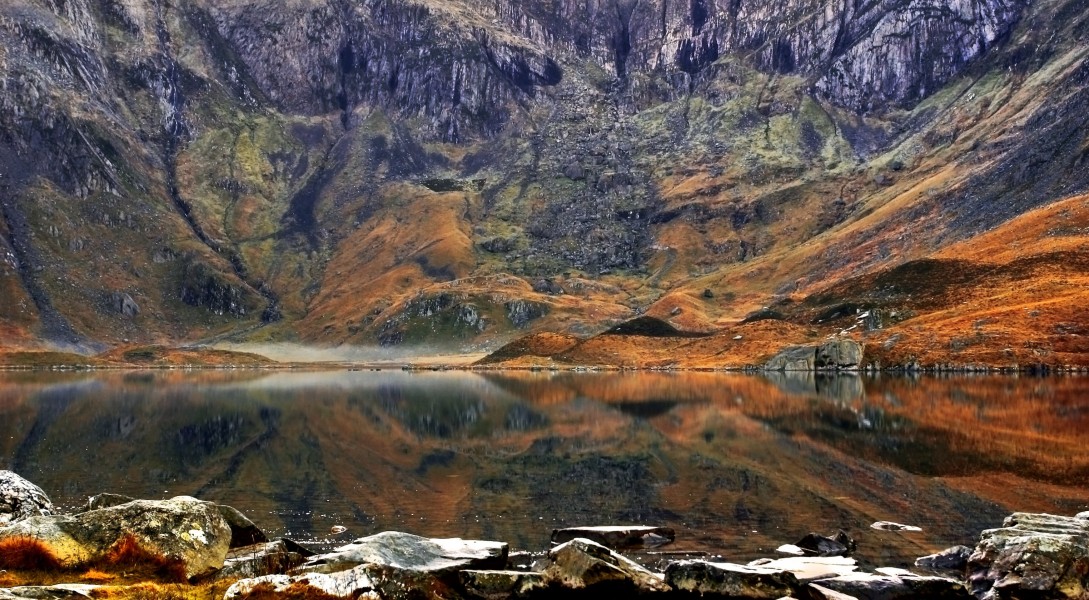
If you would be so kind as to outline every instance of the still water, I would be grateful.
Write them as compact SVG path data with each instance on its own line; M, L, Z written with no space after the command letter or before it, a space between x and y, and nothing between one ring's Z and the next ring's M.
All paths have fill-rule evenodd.
M1072 514L1089 509L1089 380L1075 377L841 378L748 376L706 373L559 373L210 371L206 372L0 373L0 464L41 485L59 506L74 508L101 491L154 499L186 494L236 506L269 531L323 547L390 528L425 535L500 539L518 549L543 550L553 527L635 523L674 526L679 550L707 550L736 561L774 555L774 549L813 531L829 534L843 528L858 541L860 558L877 564L906 565L915 557L958 543L973 545L981 529L997 526L1014 509ZM922 533L888 533L868 527L880 519L921 526ZM328 533L335 524L349 529L336 537Z

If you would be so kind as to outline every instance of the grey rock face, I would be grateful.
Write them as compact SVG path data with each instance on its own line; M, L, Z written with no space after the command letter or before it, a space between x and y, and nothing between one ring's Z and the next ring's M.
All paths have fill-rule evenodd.
M79 565L104 553L113 545L127 536L133 536L144 549L184 562L186 577L197 577L217 571L223 565L231 538L231 530L214 504L187 497L178 497L162 501L138 500L115 506L84 512L74 516L40 516L22 520L0 530L0 539L23 536L35 537L45 542L62 562L71 565Z
M816 351L812 346L798 346L784 349L766 363L763 369L769 371L811 371L815 370Z
M114 310L121 315L132 318L138 315L140 311L139 306L129 294L118 292L111 295L110 299Z
M297 570L307 573L331 573L348 569L361 565L379 565L407 571L432 573L453 571L460 569L477 569L500 568L505 566L508 550L507 543L459 539L432 539L401 532L385 532L359 539L330 553L312 556Z
M1027 597L1068 598L1086 598L1089 594L1089 521L1082 518L1028 513L1015 513L1004 520L1003 527L984 531L974 551L968 560L968 578L972 593L981 598Z
M966 546L955 546L942 551L916 559L915 566L922 569L926 569L932 571L950 571L963 574L973 550Z
M665 573L666 582L676 590L704 595L771 600L793 595L800 585L797 578L788 571L760 566L749 566L726 563L715 563L703 561L679 561L668 566Z
M13 472L4 470L0 474L0 527L35 516L48 516L52 514L54 509L50 500L41 488Z
M227 554L223 568L216 576L220 578L251 578L282 574L302 564L313 553L296 543L285 539L233 548Z
M863 346L854 340L843 338L838 338L826 342L817 349L815 366L819 369L856 369L861 364L863 355Z
M555 547L549 553L550 564L544 571L546 585L572 590L608 589L612 593L640 593L663 592L671 589L660 576L651 572L634 562L589 539L578 538Z

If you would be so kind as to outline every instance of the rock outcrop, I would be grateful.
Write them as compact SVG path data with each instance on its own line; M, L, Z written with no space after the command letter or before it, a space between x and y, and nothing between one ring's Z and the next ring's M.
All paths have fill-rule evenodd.
M781 351L767 362L764 366L765 371L780 371L857 370L862 363L863 355L863 346L856 341L846 338L836 338L815 346L796 346L787 348Z
M51 501L41 488L13 472L5 470L0 470L0 527L36 516L48 516L53 514L54 508Z
M1074 599L1089 598L1089 516L1064 517L1046 514L1014 513L1005 519L1001 528L986 530L968 560L968 578L972 593L981 599L992 600L1027 597Z
M181 562L188 579L210 574L222 568L231 541L231 529L214 504L187 497L177 497L162 501L139 500L69 516L65 515L31 517L0 529L0 539L27 537L39 539L66 565L76 566L96 559L127 538L133 538L143 550Z
M376 565L417 572L438 573L466 569L500 568L506 565L508 547L506 543L459 539L432 539L399 532L385 532L358 539L331 552L310 557L297 571L308 573L332 573L364 565Z

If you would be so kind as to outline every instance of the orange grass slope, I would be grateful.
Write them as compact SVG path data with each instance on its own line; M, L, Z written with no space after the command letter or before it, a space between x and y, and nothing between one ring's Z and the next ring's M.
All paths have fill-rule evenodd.
M871 354L889 365L913 360L925 365L946 363L1020 367L1040 364L1056 367L1089 365L1089 195L1080 195L1047 205L1018 217L993 230L935 253L933 258L952 270L937 269L933 287L942 287L941 276L959 280L957 285L947 288L941 300L918 315L872 337Z

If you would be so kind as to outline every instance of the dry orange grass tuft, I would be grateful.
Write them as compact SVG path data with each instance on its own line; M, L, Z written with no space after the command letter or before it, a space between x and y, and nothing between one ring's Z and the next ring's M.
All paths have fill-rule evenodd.
M16 571L54 572L63 570L64 566L52 551L40 540L29 537L15 537L0 541L0 569Z
M299 584L294 584L283 591L275 591L271 585L262 584L255 587L249 592L238 597L238 600L343 600L342 597L336 596Z
M99 584L115 580L117 576L113 574L104 572L96 569L90 569L79 576L79 581L88 583Z
M93 568L111 572L124 571L126 575L141 575L148 579L156 579L175 582L187 582L185 563L179 559L167 557L155 552L145 549L140 543L138 539L131 535L127 535L115 543L102 557L93 563Z

